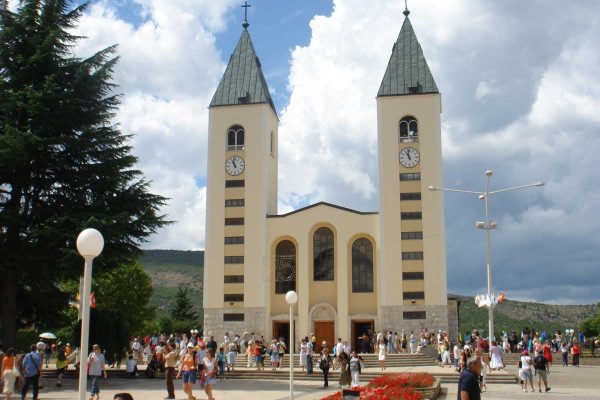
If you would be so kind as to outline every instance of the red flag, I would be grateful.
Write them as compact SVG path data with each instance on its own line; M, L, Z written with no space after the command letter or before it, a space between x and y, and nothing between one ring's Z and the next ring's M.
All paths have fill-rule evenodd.
M94 293L93 291L90 296L90 307L92 308L96 308L96 303Z

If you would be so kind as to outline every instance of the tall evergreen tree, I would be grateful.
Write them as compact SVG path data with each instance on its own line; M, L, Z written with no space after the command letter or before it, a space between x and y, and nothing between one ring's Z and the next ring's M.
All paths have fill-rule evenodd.
M188 287L179 287L174 299L175 301L171 309L171 316L176 320L186 320L193 321L197 319L197 314L193 311L194 307L189 297L188 291Z
M93 227L101 231L106 243L103 253L94 263L95 270L109 269L134 260L139 252L138 246L145 238L167 222L159 210L167 199L149 192L149 184L135 167L137 161L127 143L129 136L123 134L112 120L120 101L112 81L113 70L118 60L114 46L100 51L88 58L82 59L74 56L71 50L80 38L69 33L76 25L86 5L74 7L70 0L22 0L16 12L10 12L6 0L0 0L0 278L0 339L14 346L17 326L34 324L41 326L48 325L67 301L58 284L65 279L74 279L82 273L82 260L76 252L75 239L82 228Z

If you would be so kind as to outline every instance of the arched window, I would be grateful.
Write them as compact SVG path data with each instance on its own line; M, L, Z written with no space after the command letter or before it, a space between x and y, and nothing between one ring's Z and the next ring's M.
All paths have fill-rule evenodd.
M407 117L402 118L399 124L399 143L412 142L418 142L418 125L417 121L414 117L410 116L405 116Z
M275 267L275 294L284 294L291 290L296 290L296 248L293 242L287 240L283 240L276 246Z
M373 292L373 246L370 240L363 238L358 238L352 245L352 292Z
M313 236L313 279L316 281L329 281L334 280L334 236L332 231L328 228L323 227L318 229Z
M244 139L245 132L243 127L239 125L233 125L227 132L227 150L245 150L244 143Z

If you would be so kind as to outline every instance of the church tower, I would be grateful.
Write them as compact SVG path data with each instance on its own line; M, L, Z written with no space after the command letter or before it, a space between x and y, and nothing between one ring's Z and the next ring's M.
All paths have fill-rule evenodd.
M247 329L258 332L264 332L269 287L265 263L268 258L266 238L266 215L277 213L277 149L278 117L245 21L241 35L209 107L208 161L203 304L204 310L204 325L216 338L227 330L242 334Z
M408 16L409 10L404 10L405 19L389 60L377 97L379 169L381 265L379 303L379 316L383 329L390 327L400 327L408 329L447 327L448 322L443 197L438 193L434 194L427 190L428 186L442 186L441 128L440 118L441 108L441 97Z

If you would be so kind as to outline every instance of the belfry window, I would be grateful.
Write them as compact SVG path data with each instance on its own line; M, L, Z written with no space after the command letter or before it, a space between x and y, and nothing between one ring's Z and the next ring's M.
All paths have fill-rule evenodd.
M418 125L417 121L414 117L410 116L405 116L407 117L402 118L399 124L399 142L401 143L414 142L418 142Z
M314 281L330 281L334 280L334 236L332 231L328 228L323 227L316 230L313 236L313 277Z
M356 293L369 293L373 292L373 245L367 238L358 238L352 245L352 291Z
M236 150L245 150L245 132L243 127L239 125L233 125L227 132L227 151Z
M275 294L285 294L291 290L296 290L296 248L293 242L287 240L283 240L277 245L275 253Z

